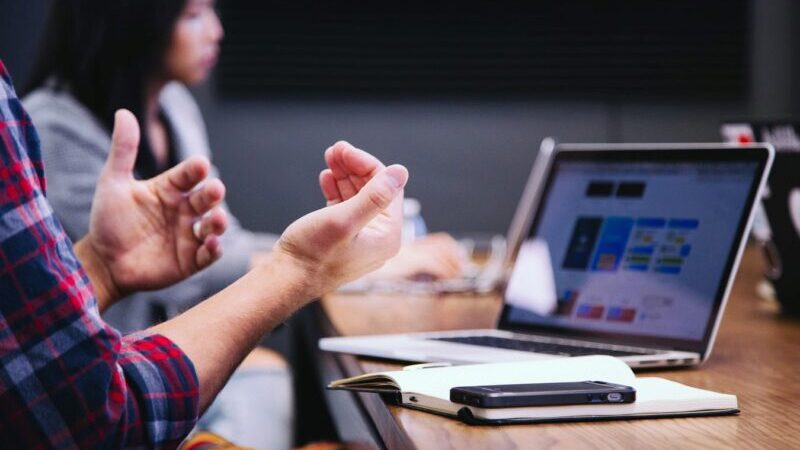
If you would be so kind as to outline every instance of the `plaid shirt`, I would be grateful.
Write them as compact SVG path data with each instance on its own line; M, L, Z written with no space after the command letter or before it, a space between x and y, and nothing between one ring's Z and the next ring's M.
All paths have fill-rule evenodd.
M33 449L56 448L175 448L193 427L198 413L198 383L192 362L171 341L160 335L140 333L123 337L100 318L92 286L72 249L72 244L45 199L45 183L37 133L15 94L7 71L0 60L0 367L0 447Z

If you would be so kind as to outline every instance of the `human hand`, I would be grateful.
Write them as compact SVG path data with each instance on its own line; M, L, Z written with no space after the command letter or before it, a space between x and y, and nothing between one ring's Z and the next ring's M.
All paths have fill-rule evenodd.
M75 246L97 289L104 293L100 298L110 302L132 291L156 289L179 281L208 266L222 255L219 237L226 229L227 219L224 210L217 207L222 201L225 193L224 185L216 178L199 185L209 173L209 162L204 158L192 158L151 179L144 181L134 179L133 172L140 136L137 120L129 111L120 110L116 113L111 149L106 163L99 177L91 212L89 234Z
M314 298L342 284L353 280L380 267L386 260L398 252L401 238L403 189L408 179L408 173L404 166L394 165L387 168L375 157L344 142L338 142L324 153L328 168L320 173L320 185L329 205L297 220L287 228L275 246L273 258L303 271L300 279L306 280L301 288L307 298Z
M251 254L250 259L249 265L250 269L268 264L272 258L271 251L256 251Z
M401 247L398 254L390 259L381 267L367 276L373 279L396 279L409 278L421 274L428 274L437 279L454 278L462 273L465 261L464 252L456 241L444 233L436 233ZM337 203L352 197L364 186L370 175L383 166L376 158L357 149L345 142L341 142L326 150L325 158L329 168L320 173L320 185L329 205ZM351 167L352 171L345 170L346 167Z
M434 233L415 240L401 247L397 255L387 261L384 266L366 276L370 280L394 280L411 279L422 276L429 277L435 280L448 279L459 277L463 273L467 260L466 253L459 243L446 233Z

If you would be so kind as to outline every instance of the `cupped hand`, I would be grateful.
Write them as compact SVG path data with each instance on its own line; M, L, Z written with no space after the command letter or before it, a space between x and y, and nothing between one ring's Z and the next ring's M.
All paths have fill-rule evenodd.
M227 219L224 210L218 207L224 198L226 188L217 178L205 181L209 171L209 162L204 158L192 158L151 179L143 181L135 179L133 173L140 136L139 127L135 117L129 111L119 110L116 114L111 148L107 162L100 175L92 205L89 233L84 240L92 255L105 269L105 287L117 297L133 291L156 289L175 283L208 266L222 255L219 237L226 229Z
M418 275L427 275L437 279L457 278L463 271L466 260L463 250L451 236L445 233L436 233L401 247L398 254L390 259L378 270L367 275L371 279L397 279L412 278ZM320 173L320 186L329 205L339 203L355 196L377 172L383 168L383 164L375 157L354 147L346 142L339 142L325 151L325 158L328 168Z
M396 165L386 167L375 157L344 142L339 142L325 152L325 158L328 168L320 174L320 184L328 206L300 218L287 228L273 250L275 258L302 270L304 282L303 293L310 298L318 296L380 267L389 258L396 254L400 246L403 215L402 209L403 189L408 179L408 173L404 166Z

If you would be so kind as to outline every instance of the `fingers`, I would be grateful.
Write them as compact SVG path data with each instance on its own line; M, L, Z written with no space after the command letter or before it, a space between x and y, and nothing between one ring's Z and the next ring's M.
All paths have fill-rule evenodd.
M203 157L192 157L178 164L157 177L157 181L159 185L167 189L173 189L182 192L187 192L193 189L199 183L207 177L210 169L210 165L207 159Z
M195 262L199 270L203 269L211 264L222 256L222 248L219 237L223 234L227 226L227 214L220 207L205 215L200 221L196 237L203 243L197 248Z
M338 157L334 157L328 158L329 152L326 151L326 160L333 176L336 186L342 200L346 200L353 197L358 192L358 188L351 179L351 176L343 165ZM333 155L335 152L331 152Z
M374 156L343 141L344 145L335 148L339 150L334 150L334 155L338 157L342 167L351 173L360 177L369 177L373 176L385 166Z
M202 244L198 249L196 253L195 263L200 270L210 265L222 256L222 247L219 240L219 236L215 235L211 235L206 237Z
M114 126L112 134L112 142L105 168L105 170L115 175L123 175L132 176L138 151L138 147L140 140L140 131L138 123L134 115L129 110L121 109L116 111L114 119Z
M196 227L194 233L196 238L202 242L196 251L195 260L198 270L202 269L210 265L222 256L222 248L219 237L224 233L228 223L227 214L222 208L216 208L203 216L195 225Z
M221 203L225 196L225 185L218 179L211 179L205 183L199 188L191 192L188 197L188 201L194 213L199 216L206 213Z
M332 173L331 169L325 169L320 174L319 179L320 187L328 205L336 204L342 201L342 197Z
M202 217L198 223L197 228L196 237L200 240L204 242L207 237L214 235L220 236L224 233L227 227L228 220L227 219L227 214L222 208L217 208Z
M354 235L380 213L390 207L393 201L402 191L408 179L408 172L406 168L400 165L393 165L384 169L376 175L353 197L335 206L338 210L340 222L346 224L348 234ZM398 220L402 219L402 208L396 208L395 214L400 216Z
M336 184L342 200L346 200L352 197L377 173L385 167L377 158L359 149L344 141L340 141L326 150L325 155L326 163L330 169Z

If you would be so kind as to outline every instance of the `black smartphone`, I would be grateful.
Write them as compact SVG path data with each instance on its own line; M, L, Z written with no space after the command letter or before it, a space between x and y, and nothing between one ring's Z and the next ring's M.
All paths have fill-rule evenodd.
M456 403L485 408L493 408L564 405L613 403L631 403L635 401L636 391L633 387L600 381L585 381L581 382L541 383L453 387L450 391L450 400Z

